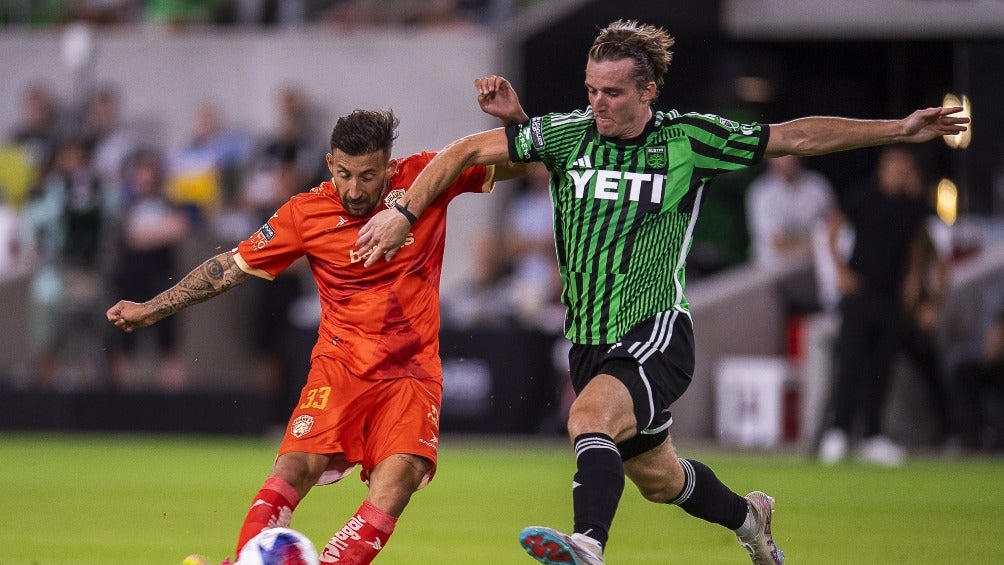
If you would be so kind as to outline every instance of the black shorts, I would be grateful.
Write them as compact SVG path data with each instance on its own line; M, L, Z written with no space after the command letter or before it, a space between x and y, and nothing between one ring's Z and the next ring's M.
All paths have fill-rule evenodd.
M668 429L672 422L670 407L688 388L694 371L694 341L692 324L689 314L675 310L660 313L630 329L618 343L611 345L591 345L573 344L569 354L571 381L577 395L597 374L610 374L625 384L632 398L637 425L638 435L618 445L624 460L661 445L668 435Z

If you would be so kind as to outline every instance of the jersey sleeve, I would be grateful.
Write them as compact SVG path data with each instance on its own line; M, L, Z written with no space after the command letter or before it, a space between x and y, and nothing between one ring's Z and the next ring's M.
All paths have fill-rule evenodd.
M507 137L510 160L514 162L542 162L550 169L563 162L579 143L583 131L593 124L593 116L590 109L564 113L554 113L532 118L524 123L507 126L505 130Z
M494 188L494 184L495 166L473 166L463 171L449 188L449 193L454 196L464 193L490 193Z
M478 165L464 169L445 191L443 195L447 202L459 195L465 193L489 193L494 189L495 167ZM429 162L435 157L436 152L422 152L403 160L400 164L402 176L408 184L412 183Z
M292 201L288 201L251 236L239 243L233 251L235 261L241 269L249 274L269 280L273 279L297 259L304 254L303 242L296 224L295 210Z
M697 156L696 164L700 169L712 171L716 174L746 168L759 163L763 158L769 136L769 126L765 124L743 124L712 114L686 113L673 122L673 126L681 128L690 140L692 150Z
M526 122L506 126L505 131L507 138L510 162L531 162L540 160L538 149L543 147L542 122L542 117L535 117Z

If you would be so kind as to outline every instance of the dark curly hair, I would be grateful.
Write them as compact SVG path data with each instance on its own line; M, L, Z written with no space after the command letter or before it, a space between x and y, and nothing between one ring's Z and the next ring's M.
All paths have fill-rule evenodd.
M367 154L382 150L388 158L391 154L394 141L397 137L396 130L399 124L399 119L394 115L392 110L382 111L374 111L357 109L351 113L343 116L338 119L333 129L330 140L330 151L340 150L346 154L354 156Z

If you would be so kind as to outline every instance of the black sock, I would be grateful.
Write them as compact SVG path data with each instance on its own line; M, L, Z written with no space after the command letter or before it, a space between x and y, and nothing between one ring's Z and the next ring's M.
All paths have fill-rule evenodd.
M707 521L725 526L732 531L742 526L748 513L748 501L732 491L718 479L711 469L698 461L679 458L685 477L683 490L677 498L668 503L679 506L689 514Z
M609 436L599 433L586 433L575 438L574 445L577 467L573 485L574 532L587 535L605 545L611 524L624 488L624 471L623 462L615 443Z

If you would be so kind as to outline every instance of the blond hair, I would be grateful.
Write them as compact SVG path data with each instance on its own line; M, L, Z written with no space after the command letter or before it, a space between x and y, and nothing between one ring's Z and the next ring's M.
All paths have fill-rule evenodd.
M589 52L589 58L594 61L610 61L628 58L634 61L633 77L640 88L650 82L655 82L657 95L664 82L664 76L668 69L672 59L672 47L676 40L664 29L632 20L616 20L600 31Z

